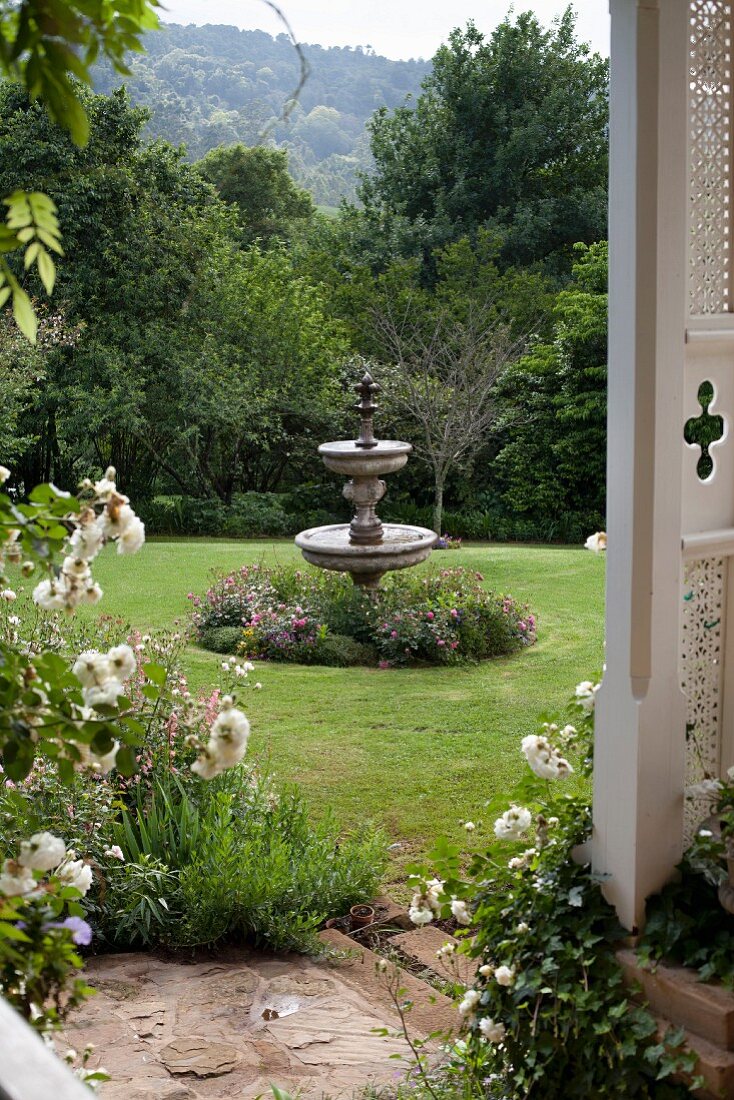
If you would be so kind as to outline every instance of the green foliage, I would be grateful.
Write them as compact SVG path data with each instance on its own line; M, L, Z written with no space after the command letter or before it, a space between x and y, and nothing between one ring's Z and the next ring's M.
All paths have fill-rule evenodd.
M468 863L458 846L440 839L428 856L429 866L412 869L418 897L412 904L425 904L436 875L441 881L437 900L432 901L440 917L451 913L450 899L461 899L471 908L463 923L472 925L473 935L462 948L478 966L472 985L461 1000L468 1054L464 1073L478 1092L486 1077L496 1083L489 1094L512 1098L602 1097L672 1098L691 1095L687 1086L671 1083L671 1076L681 1073L694 1089L702 1082L693 1076L698 1058L684 1046L684 1032L671 1030L658 1042L655 1019L632 999L614 952L624 933L589 864L582 861L579 846L589 842L592 812L585 795L566 792L567 779L541 777L549 751L574 750L579 771L590 775L593 728L593 693L589 684L586 696L577 694L567 712L551 721L545 716L539 723L539 736L546 747L538 760L531 745L522 744L532 769L511 793L512 802L532 812L534 830L533 845L503 865L496 849L471 853L466 879L461 870Z
M78 974L83 962L74 944L88 942L91 931L82 918L84 911L79 902L82 893L63 879L63 868L57 867L48 873L38 870L31 871L13 859L5 861L2 867L3 879L29 874L38 884L36 889L23 895L13 892L19 888L5 882L0 897L0 993L40 1034L45 1035L57 1029L69 1013L94 992Z
M125 863L111 870L99 918L104 934L118 947L164 943L183 946L212 945L225 941L258 943L274 950L318 950L314 932L327 916L342 914L352 904L373 895L384 865L384 839L369 828L358 837L343 837L329 816L314 825L297 790L277 791L270 779L242 769L209 784L186 785L170 777L159 776L145 796L113 826L115 839L125 855Z
M308 193L295 185L288 173L287 153L263 145L249 148L239 144L232 146L221 146L209 151L195 166L204 178L215 186L223 201L236 207L241 237L246 245L258 240L266 244L275 239L288 239L294 223L311 217L314 211L312 199Z
M142 34L158 27L157 0L115 0L109 3L68 0L52 3L47 0L24 0L3 13L0 40L0 64L7 76L22 83L32 98L43 102L51 118L69 132L76 143L83 146L89 134L85 111L80 99L78 82L91 84L91 67L100 55L106 57L117 72L124 75L130 72L124 60L129 51L140 51Z
M734 989L734 931L730 914L721 906L718 896L718 885L727 880L725 844L705 828L697 834L678 868L679 875L658 894L648 900L645 928L637 948L640 959L652 967L660 960L671 960L696 970L703 981L721 981L728 989Z
M46 384L18 428L37 442L24 455L19 479L27 485L45 477L69 487L95 463L115 465L121 486L138 499L154 495L155 488L230 502L236 492L275 489L286 474L312 455L316 434L331 431L341 362L348 352L342 326L328 316L322 292L299 274L285 251L237 248L237 218L195 169L183 163L181 154L161 143L146 148L139 137L145 114L132 108L124 95L84 98L91 124L89 144L82 152L13 86L0 87L0 193L26 178L57 201L68 253L57 287L69 326L77 333L73 348L57 345L43 349ZM246 518L239 534L255 529Z
M215 653L233 655L238 652L242 638L242 626L218 626L204 627L201 631L198 639L201 646L206 649Z
M128 73L124 60L126 52L140 49L141 34L158 26L157 0L116 0L112 3L71 0L24 0L17 4L5 5L0 15L0 73L19 83L33 100L43 102L50 118L66 130L77 145L85 145L89 134L88 118L79 95L80 83L91 84L90 67L100 54L108 58L118 73ZM55 281L55 266L50 252L63 255L55 203L44 193L17 188L1 202L8 208L4 224L0 224L0 254L22 251L25 272L34 265L46 293L51 295ZM12 298L12 313L19 328L32 343L36 340L37 318L31 299L3 254L0 258L0 308Z
M431 64L423 60L393 61L361 48L302 46L311 72L295 103L292 97L300 78L299 57L287 37L217 25L202 26L167 24L163 30L144 36L145 55L133 57L126 83L133 101L152 112L147 132L177 145L185 144L192 161L219 147L242 143L251 147L261 143L264 135L289 157L290 169L298 183L309 190L317 202L337 206L343 197L353 197L359 170L367 170L371 159L363 131L367 119L379 105L396 106L409 94L415 94ZM97 65L94 76L96 89L109 95L120 81L108 62Z
M418 99L391 112L381 108L369 125L375 172L359 187L369 233L389 251L423 258L436 248L485 227L495 230L502 241L502 265L546 262L557 271L567 267L571 246L578 241L589 243L605 236L607 156L607 63L575 40L573 11L569 10L546 32L530 11L503 21L486 40L473 24L450 35L448 44L439 48Z
M40 279L48 296L52 293L56 276L55 265L48 249L62 256L61 237L55 204L43 193L16 190L2 202L8 208L4 224L0 224L0 253L7 254L23 248L23 267L27 271L35 264ZM12 297L13 316L18 327L33 344L36 339L38 322L31 300L4 258L0 258L0 308Z
M106 921L110 921L109 936L113 943L125 947L151 947L167 941L172 926L181 916L175 909L178 893L178 872L170 871L164 863L147 853L141 853L136 861L126 862L122 868L111 873L110 894L101 915L101 928L105 929Z
M536 641L536 616L511 598L487 592L482 585L483 576L460 569L435 571L423 576L412 576L406 572L389 576L376 593L368 594L343 575L307 571L244 566L234 574L217 577L203 598L189 594L194 606L193 619L200 643L231 644L231 636L218 633L223 629L240 628L239 652L246 656L313 664L354 664L379 657L381 667L398 666L413 661L442 664L484 659L509 653ZM354 644L345 646L342 637L352 640Z
M508 367L497 389L498 415L496 433L498 451L493 464L495 487L505 513L542 527L549 517L562 515L565 522L588 532L604 526L606 457L607 243L603 242L588 247L577 245L572 284L558 295L553 309L553 341L537 343L521 361Z

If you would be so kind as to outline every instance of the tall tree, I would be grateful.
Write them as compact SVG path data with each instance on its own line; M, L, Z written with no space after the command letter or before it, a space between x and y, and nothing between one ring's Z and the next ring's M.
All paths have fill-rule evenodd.
M433 69L415 103L376 113L370 125L375 171L360 187L370 234L389 241L404 254L428 257L433 249L485 226L500 233L502 264L526 265L551 258L556 267L570 266L570 250L577 241L589 243L605 236L607 159L608 63L576 40L574 14L570 9L547 31L530 12L501 23L487 40L473 25L454 31L434 57Z
M600 242L590 247L578 245L571 286L558 294L553 311L553 339L538 343L529 354L505 372L497 392L498 416L496 431L500 449L489 474L508 515L533 522L545 538L579 539L581 535L602 526L605 512L607 336L607 242Z
M265 244L274 239L287 240L292 232L295 224L311 217L314 212L313 202L309 194L294 183L288 172L287 152L263 146L246 147L241 144L216 147L195 164L202 177L214 186L223 200L235 207L243 241L248 245L257 240Z

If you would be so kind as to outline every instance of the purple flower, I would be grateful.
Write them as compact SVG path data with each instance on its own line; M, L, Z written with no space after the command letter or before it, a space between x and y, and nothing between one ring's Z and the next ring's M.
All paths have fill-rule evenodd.
M73 944L86 946L90 944L92 939L92 927L80 917L71 916L60 922L53 922L43 926L47 929L52 928L68 928L72 933Z

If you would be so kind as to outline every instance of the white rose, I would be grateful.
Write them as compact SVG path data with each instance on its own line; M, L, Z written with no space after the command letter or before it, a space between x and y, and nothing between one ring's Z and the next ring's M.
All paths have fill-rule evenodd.
M531 811L523 807L513 806L495 821L494 830L496 836L500 839L518 839L530 826L532 819Z
M471 917L468 911L465 901L453 897L451 903L451 912L459 924L463 925L467 925L471 924Z
M99 685L82 689L82 695L86 705L93 708L103 705L116 706L118 697L124 695L124 687L117 679L110 679Z
M102 685L112 677L112 672L108 658L95 650L91 650L81 653L73 665L72 671L84 688L89 688Z
M8 479L11 475L11 471L5 466L0 466L0 485L4 484Z
M474 1013L481 999L481 993L474 989L467 989L459 1006L459 1012L463 1017Z
M18 863L25 868L42 871L48 871L58 866L64 859L66 855L66 847L64 841L48 832L42 832L33 835L29 840L21 842Z
M93 878L92 868L82 860L78 860L69 860L60 866L56 872L57 877L65 884L74 888L78 891L85 896L92 884Z
M107 654L107 659L112 670L112 673L115 678L123 682L131 677L135 672L137 668L137 664L134 651L128 644L122 644L109 650Z
M417 907L411 906L408 911L408 915L413 924L419 926L426 925L432 922L434 915L433 910L428 907Z
M118 537L117 548L119 554L134 554L142 547L145 541L145 528L143 523L137 516L133 516L128 522Z
M215 777L225 770L224 765L220 764L216 757L211 754L203 754L192 764L191 769L194 773L198 774L202 779L209 780Z
M0 874L0 894L7 896L21 896L31 893L36 885L32 871L16 862L11 860L4 860Z
M593 534L588 537L585 542L585 548L597 554L607 549L607 536L606 532L601 531Z
M56 610L63 609L66 604L66 596L65 587L58 580L44 579L34 588L32 596L34 602L39 606L45 610Z
M78 526L71 536L69 543L70 549L77 558L89 561L96 557L103 545L103 534L101 528L96 522Z
M483 1037L488 1041L492 1043L499 1043L504 1039L506 1032L504 1025L500 1022L494 1022L490 1017L486 1017L479 1021L479 1029Z
M513 984L515 973L514 967L510 967L503 965L495 969L494 974L495 979L499 985L507 987Z

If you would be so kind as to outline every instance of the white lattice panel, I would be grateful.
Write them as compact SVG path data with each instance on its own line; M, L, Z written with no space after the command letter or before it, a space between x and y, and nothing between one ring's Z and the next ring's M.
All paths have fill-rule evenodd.
M690 169L689 307L692 314L727 313L732 308L730 260L731 244L731 182L730 178L731 140L732 4L723 0L690 0L690 63L689 129Z
M723 662L726 567L726 559L720 558L698 559L687 564L684 577L682 633L682 684L687 700L687 726L690 733L687 749L686 786L700 781L706 775L715 777L719 773L723 680ZM690 840L696 827L711 811L711 804L686 801L685 840Z

